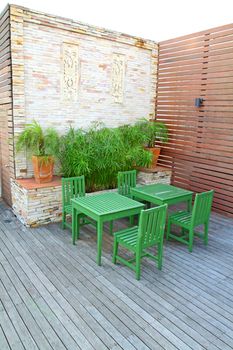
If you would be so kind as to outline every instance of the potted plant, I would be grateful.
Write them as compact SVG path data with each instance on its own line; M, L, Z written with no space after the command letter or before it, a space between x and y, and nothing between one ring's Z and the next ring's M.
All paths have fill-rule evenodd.
M145 120L141 121L137 124L139 128L139 129L144 137L145 143L145 147L148 151L152 153L152 162L150 168L155 168L160 154L161 149L161 145L167 142L168 140L168 131L166 126L164 123L155 121L149 121L145 119Z
M32 161L33 165L35 181L38 183L44 183L52 181L53 175L54 161L54 157L58 149L59 138L57 133L55 129L51 128L47 128L46 130L43 130L39 123L35 121L31 123L26 125L24 130L18 137L16 144L16 151L18 152L24 150L25 148L32 157Z

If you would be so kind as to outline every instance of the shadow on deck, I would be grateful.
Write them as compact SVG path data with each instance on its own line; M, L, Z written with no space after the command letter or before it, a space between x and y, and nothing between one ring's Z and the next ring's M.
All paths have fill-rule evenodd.
M126 267L111 264L112 239L106 226L103 242L102 267L96 266L96 238L94 230L90 227L83 228L77 246L71 245L71 234L69 230L63 231L57 223L34 229L27 229L15 218L11 211L0 201L0 349L28 349L55 349L81 350L92 349L125 349L156 349L179 350L194 349L229 350L233 348L233 221L217 214L212 215L209 233L209 244L207 248L197 238L192 255L188 252L187 247L176 242L165 242L163 271L159 271L152 261L145 259L142 265L142 277L139 282L135 280L134 273ZM121 221L117 225L121 227L125 226L125 221Z

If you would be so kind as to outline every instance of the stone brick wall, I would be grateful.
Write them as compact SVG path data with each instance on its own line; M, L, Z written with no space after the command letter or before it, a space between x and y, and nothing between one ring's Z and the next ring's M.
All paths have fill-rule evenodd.
M154 184L157 183L170 184L171 180L171 176L172 172L170 168L157 167L157 169L147 169L144 171L139 171L137 175L137 183L144 185Z
M96 27L30 10L19 6L11 5L12 49L12 71L13 77L14 124L16 135L21 131L26 123L34 119L40 122L44 127L55 126L61 133L71 125L75 127L87 127L94 121L102 121L108 126L113 127L127 123L131 123L140 118L154 118L155 107L157 76L157 53L158 47L155 42ZM16 155L16 177L30 177L32 173L30 162L26 162L26 154ZM71 58L74 65L69 64Z
M61 221L62 204L61 195L61 184L55 183L54 185L47 187L38 187L34 186L30 188L26 186L19 181L13 179L11 184L12 192L12 208L14 213L23 224L27 226L33 227L50 223L51 222L57 222Z

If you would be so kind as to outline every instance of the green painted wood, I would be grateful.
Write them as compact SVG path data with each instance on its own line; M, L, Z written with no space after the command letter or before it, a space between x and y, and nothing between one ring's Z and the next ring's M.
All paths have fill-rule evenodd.
M85 192L85 178L84 176L80 176L78 177L66 178L62 178L62 227L63 229L67 227L71 229L72 229L72 223L70 224L66 219L67 215L71 215L71 218L73 218L72 211L72 206L71 201L73 198L77 198L84 197L86 193ZM85 215L81 214L82 219L80 223L81 226L88 224L96 225L92 222L92 221L85 217Z
M136 170L129 170L131 171L118 172L118 193L122 195L127 197L132 198L131 189L131 188L136 187L136 174L137 174ZM110 233L112 236L113 232L113 221L111 221L110 224ZM129 219L130 221L130 225L132 225L134 221L134 217L130 217Z
M208 233L209 221L214 192L212 189L211 191L200 193L196 195L192 211L191 212L183 211L179 211L174 213L169 217L167 229L167 239L172 238L177 240L188 245L189 247L189 251L192 253L194 236L197 236L204 239L204 242L207 246L208 242ZM173 224L182 228L182 235L180 236L171 233L171 225ZM204 225L204 229L203 234L199 233L200 232L195 232L195 228L200 225Z
M80 176L78 177L62 178L62 228L66 228L67 227L71 228L71 226L66 220L67 214L71 215L72 213L72 209L71 200L74 198L80 197L84 197L85 195L85 180L84 176Z
M136 279L140 280L141 263L141 259L146 256L153 259L157 261L159 270L162 268L163 242L164 233L167 209L167 204L161 206L141 211L139 225L116 232L114 236L113 258L113 262L115 265L117 260L121 262L129 267L135 271L136 275ZM118 255L118 248L119 244L133 252L135 257L133 259L127 260ZM157 255L152 255L147 249L153 246L157 246Z
M136 186L136 170L132 170L130 171L118 172L118 193L122 195L127 196L131 198L132 196L131 192L131 188L137 187Z
M192 196L193 192L186 190L173 186L165 184L153 184L151 185L145 185L140 187L132 188L131 191L133 197L141 199L147 201L156 205L169 204L167 205L176 204L182 202L187 202L187 207L188 211L191 210L192 200Z
M143 208L144 208L144 204L138 202L130 198L121 195L117 193L110 193L112 192L76 198L71 199L72 205L72 217L76 219L72 221L72 239L73 245L79 237L80 225L80 218L82 214L86 215L97 222L97 264L101 265L102 240L103 228L104 223L125 217L129 217L131 216L138 215Z
M72 203L78 203L81 212L85 208L88 213L90 211L97 216L108 216L111 220L111 215L115 213L115 212L126 211L129 209L137 208L139 207L143 208L144 206L143 204L114 192L108 192L108 193L86 196L87 197L76 198L72 200Z

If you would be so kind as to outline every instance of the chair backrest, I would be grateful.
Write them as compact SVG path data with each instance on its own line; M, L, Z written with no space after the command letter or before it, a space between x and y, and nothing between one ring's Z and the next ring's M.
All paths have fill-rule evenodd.
M141 211L139 222L139 233L137 245L138 243L142 248L146 248L151 246L162 241L163 241L165 225L166 220L167 208L167 204L166 204L153 208Z
M132 171L118 172L118 193L122 195L130 197L131 195L131 189L132 187L136 187L136 170L130 170Z
M80 176L78 177L62 178L62 202L63 206L71 204L71 199L73 198L85 196L85 180L84 176Z
M192 224L195 226L208 222L211 210L212 202L213 198L214 190L210 191L196 194L192 212Z

